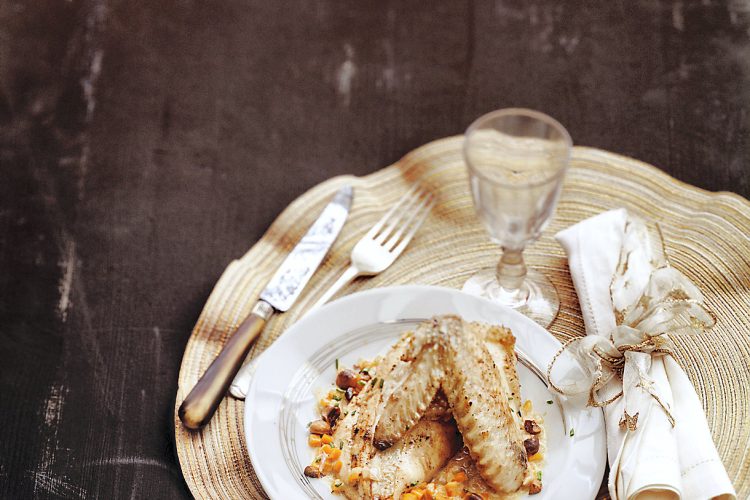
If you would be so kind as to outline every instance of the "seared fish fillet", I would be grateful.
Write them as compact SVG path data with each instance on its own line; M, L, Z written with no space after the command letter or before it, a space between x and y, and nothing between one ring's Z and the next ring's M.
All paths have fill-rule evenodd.
M381 366L377 374L384 379L385 403L380 413L374 435L375 446L381 449L386 449L398 441L412 427L419 421L434 398L439 388L443 375L433 321L428 321L420 324L414 333L405 355L390 366Z
M427 417L416 421L395 445L381 452L376 445L374 435L377 423L382 421L387 401L399 401L392 395L410 382L411 368L410 363L426 351L438 351L418 331L406 335L390 348L376 368L374 377L346 407L346 412L336 426L332 437L334 444L343 443L341 455L342 468L338 475L344 483L340 491L352 499L375 499L396 498L413 483L429 480L455 453L461 446L461 439L443 396L435 397L436 387L421 412ZM360 477L353 485L347 480L352 473Z
M481 495L482 500L499 500L508 498L506 494L499 494L487 484L481 476L474 463L467 448L464 447L462 450L458 451L438 473L432 478L432 482L438 484L444 484L452 480L458 473L463 472L467 478L462 484L467 493L472 493L476 495Z
M515 338L510 330L506 328L474 322L469 324L469 330L480 338L483 339L486 347L496 365L503 368L499 373L502 385L510 389L509 405L515 414L519 410L521 403L521 399L520 384L515 366L517 361L515 350Z
M360 498L371 498L375 499L398 498L411 485L428 480L443 467L461 446L461 440L454 422L434 421L423 419L408 431L401 440L389 449L376 453L368 465L370 479L360 480Z
M464 441L481 475L489 485L500 492L514 492L522 486L527 470L527 458L519 423L509 405L509 399L513 390L500 374L502 368L497 366L484 342L467 330L470 326L457 316L438 317L438 327L444 339L441 345L446 374L443 380L443 388Z

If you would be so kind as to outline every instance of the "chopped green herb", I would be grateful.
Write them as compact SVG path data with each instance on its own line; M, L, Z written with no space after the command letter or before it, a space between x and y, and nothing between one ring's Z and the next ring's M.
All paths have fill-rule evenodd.
M343 445L344 445L343 441L339 441L339 449L342 449L343 451Z
M508 397L508 401L513 401L514 399L512 396L510 397Z
M381 388L382 390L384 383L384 379L381 378L379 382L379 388Z
M371 382L371 383L373 387L376 383L378 379L376 378L378 377L374 378L373 378Z
M355 414L356 416L356 410L355 410L353 411L352 412L353 417Z
M552 400L547 400L546 403L550 405L554 403L553 402Z
M341 396L337 395L333 395L332 398L333 399L336 401L340 401L341 400Z
M335 391L343 394L344 393L346 392L342 389L338 387L337 388L336 386Z
M575 433L574 429L571 428L570 433L569 431L569 436L572 437L576 434Z
M322 457L323 456L317 456L314 461L315 463L319 463L321 461Z
M517 413L519 417L522 417L521 411L519 410L518 409Z
M361 386L365 386L366 385L366 381L362 380L358 380L357 383L357 384Z
M339 366L339 360L337 357L335 360L335 367L338 372Z
M541 481L542 479L542 471L540 470L541 471L537 471L536 476L537 480Z
M415 487L418 483L419 485L419 481L415 481L411 483L407 486L410 487Z

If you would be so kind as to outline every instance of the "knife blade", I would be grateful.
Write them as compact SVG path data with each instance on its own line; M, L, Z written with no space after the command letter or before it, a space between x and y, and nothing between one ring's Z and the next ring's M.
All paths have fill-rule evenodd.
M292 306L322 261L341 230L347 218L353 195L352 187L347 185L339 190L314 223L281 264L260 295L250 314L242 322L219 354L183 401L178 411L179 418L188 429L200 429L210 420L236 374L239 370L252 344L274 312L285 312Z

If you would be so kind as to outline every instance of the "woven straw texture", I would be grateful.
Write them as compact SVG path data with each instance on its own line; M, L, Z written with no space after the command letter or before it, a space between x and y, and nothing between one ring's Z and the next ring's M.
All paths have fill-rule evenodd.
M181 367L175 406L175 440L181 468L189 488L196 498L265 498L246 451L243 423L244 403L226 397L208 426L198 433L186 430L177 418L176 409L255 302L258 295L279 264L317 216L337 188L349 182L356 192L349 219L329 254L291 311L273 317L249 355L255 357L305 312L345 269L352 246L415 181L422 180L439 198L429 218L402 256L382 275L357 280L340 293L399 284L429 284L457 288L478 268L495 264L500 254L476 219L462 156L462 137L453 137L429 143L388 167L365 177L337 177L318 185L293 202L272 225L264 236L240 259L231 263L216 284L188 341ZM554 233L583 219L612 208L625 207L634 214L661 224L670 261L704 291L707 304L719 319L716 327L706 335L675 339L678 344L677 359L686 370L702 401L715 442L740 499L750 497L750 268L750 202L730 193L710 193L685 184L640 161L589 148L576 147L555 216L541 239L526 250L527 264L551 277L561 297L561 311L549 330L561 341L585 334L579 308L562 249L553 239Z

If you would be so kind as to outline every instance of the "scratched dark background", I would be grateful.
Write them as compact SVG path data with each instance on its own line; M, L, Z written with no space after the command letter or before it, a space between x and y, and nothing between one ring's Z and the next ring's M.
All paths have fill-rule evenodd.
M386 165L426 141L462 132L475 117L496 107L523 106L543 110L565 123L577 144L599 147L648 161L684 181L711 190L728 190L750 197L750 0L559 2L518 0L438 2L72 0L0 0L0 498L164 498L189 496L173 450L172 417L178 369L184 345L203 304L225 265L252 245L286 204L318 182L340 173L366 174Z

